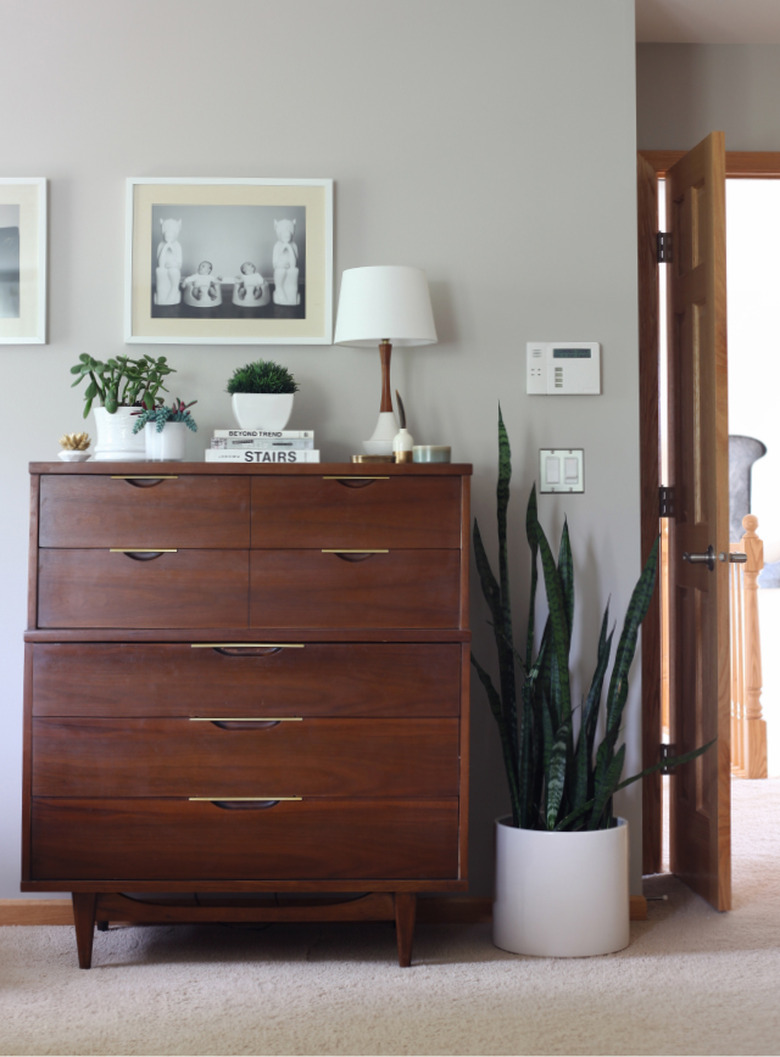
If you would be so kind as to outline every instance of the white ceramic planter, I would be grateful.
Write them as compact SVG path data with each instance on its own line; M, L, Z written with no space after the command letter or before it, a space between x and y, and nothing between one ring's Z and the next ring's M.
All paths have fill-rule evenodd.
M513 953L553 957L571 957L601 955L622 949L629 944L629 862L628 823L622 818L614 829L572 833L526 830L513 827L509 818L496 821L496 875L493 914L493 940L496 946Z
M183 461L185 457L187 427L184 422L166 422L162 430L157 431L157 423L152 421L144 425L144 435L146 459L154 461Z
M114 414L109 414L104 407L96 407L94 411L96 426L96 440L94 459L98 461L134 461L146 459L145 445L143 432L133 434L133 428L138 418L132 414L134 408L119 407Z
M256 429L275 432L285 429L292 412L294 393L277 394L235 393L232 397L232 410L239 427L243 429Z

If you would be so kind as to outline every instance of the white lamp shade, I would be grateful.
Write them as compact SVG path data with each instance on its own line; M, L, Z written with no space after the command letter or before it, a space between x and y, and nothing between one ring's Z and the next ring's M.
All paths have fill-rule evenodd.
M378 342L389 341L395 346L407 346L431 344L437 340L426 275L421 269L407 266L372 266L344 270L342 277L334 344L377 348Z

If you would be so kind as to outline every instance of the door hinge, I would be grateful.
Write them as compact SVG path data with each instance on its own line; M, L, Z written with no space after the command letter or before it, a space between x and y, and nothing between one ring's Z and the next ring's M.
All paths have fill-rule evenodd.
M662 762L670 759L676 755L675 746L670 743L660 743L660 759ZM665 765L660 770L661 775L668 775L672 773L672 769Z
M673 486L659 486L659 518L669 518L674 517L675 513L674 504L674 490Z
M672 232L657 232L656 237L657 263L671 263L673 259L672 252Z

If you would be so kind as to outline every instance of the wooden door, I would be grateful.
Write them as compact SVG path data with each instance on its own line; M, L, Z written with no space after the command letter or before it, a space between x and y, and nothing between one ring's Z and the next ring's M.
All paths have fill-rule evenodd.
M674 490L674 513L669 523L670 719L673 750L681 753L717 737L717 743L710 751L674 773L670 781L670 869L720 911L731 907L730 811L730 719L728 451L725 219L725 153L723 133L714 133L671 167L667 175L667 230L672 233L672 262L668 270L668 358L670 483Z

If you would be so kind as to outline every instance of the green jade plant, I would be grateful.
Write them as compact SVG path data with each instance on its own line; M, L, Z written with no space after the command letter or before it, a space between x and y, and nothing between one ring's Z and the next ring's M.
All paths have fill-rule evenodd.
M236 369L227 384L226 391L232 395L238 393L257 393L276 394L295 393L300 388L290 371L285 367L272 361L257 360Z
M192 401L186 404L177 397L170 405L159 405L136 412L138 420L133 427L133 434L140 432L147 423L156 422L156 432L162 432L167 422L180 422L185 424L189 430L196 432L198 427L189 410L197 401Z
M514 647L509 579L507 510L510 496L511 450L499 406L498 434L499 454L497 495L498 579L493 573L476 519L474 525L474 552L482 589L491 614L498 660L499 686L472 654L472 663L485 690L499 730L511 801L513 826L526 829L575 831L611 828L618 823L613 813L613 794L650 773L684 764L704 752L712 743L660 762L622 780L626 746L618 744L629 687L629 673L635 652L639 630L654 589L658 555L657 539L630 598L602 709L602 699L609 666L615 627L609 628L609 603L602 616L595 669L588 691L578 710L573 707L569 663L574 607L574 572L568 525L564 521L557 563L538 519L535 486L531 491L526 514L526 534L532 557L528 624L524 657ZM548 614L537 650L535 620L539 561L548 604Z
M84 406L83 417L87 418L95 400L112 415L120 407L132 407L137 406L150 409L163 401L161 393L167 391L163 379L176 370L168 364L165 355L155 358L149 355L134 359L121 355L102 362L84 353L79 356L79 362L70 368L70 373L76 375L72 388L89 379L84 395Z

